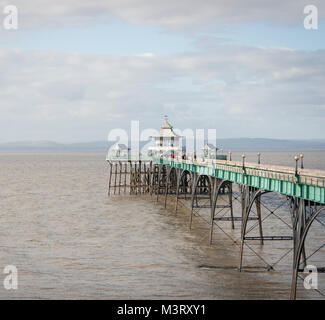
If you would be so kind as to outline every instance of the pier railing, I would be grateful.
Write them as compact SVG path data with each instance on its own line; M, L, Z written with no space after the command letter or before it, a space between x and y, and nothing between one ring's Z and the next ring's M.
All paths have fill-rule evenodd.
M296 169L291 167L249 163L243 163L236 161L227 161L207 159L188 160L184 160L180 158L153 158L153 162L202 174L233 182L287 195L294 196L308 200L325 204L325 171L305 169Z
M190 159L183 159L180 157L171 158L163 157L157 158L144 155L136 156L110 156L109 154L105 160L113 162L119 161L132 162L151 162L185 170L218 178L245 185L300 198L307 200L325 204L325 171L319 170L304 169L291 167L251 163L245 163L237 161L208 159L204 158Z

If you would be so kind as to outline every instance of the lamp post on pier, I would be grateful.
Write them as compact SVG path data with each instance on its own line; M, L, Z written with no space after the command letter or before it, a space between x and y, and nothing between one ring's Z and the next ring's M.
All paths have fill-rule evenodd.
M244 154L242 155L243 163L242 161L243 167L244 169L245 166L245 161L246 155Z
M229 161L232 161L232 153L233 152L229 151Z
M296 162L295 173L296 177L298 174L298 166L299 156L295 156L295 158L294 158Z
M261 157L261 153L259 152L257 153L258 159L258 164L262 163L260 161Z
M301 169L304 169L303 158L304 160L304 155L302 154L300 154L301 164Z

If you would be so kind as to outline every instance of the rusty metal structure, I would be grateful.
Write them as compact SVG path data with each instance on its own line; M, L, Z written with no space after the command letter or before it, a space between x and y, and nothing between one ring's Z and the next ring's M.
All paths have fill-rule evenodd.
M308 260L313 254L306 256L305 244L308 233L312 225L316 221L325 226L323 222L318 219L320 214L325 210L325 172L298 168L297 158L296 168L266 165L261 165L259 153L257 164L245 163L245 155L242 163L234 161L205 159L206 160L185 160L181 158L145 158L141 159L119 158L107 158L109 168L108 195L127 193L136 195L147 193L155 196L157 201L162 198L165 208L169 200L174 200L173 208L176 214L181 202L186 200L190 201L189 214L189 229L193 223L193 217L200 216L201 210L208 210L209 240L211 245L215 228L225 233L218 223L229 221L233 230L236 223L240 223L240 237L239 242L232 239L235 244L239 244L239 252L238 271L244 269L243 260L246 246L258 255L248 243L257 241L263 246L266 241L280 241L289 242L291 246L286 254L293 252L291 291L290 299L296 299L297 282L306 265ZM275 194L279 195L287 209L291 222L286 221L275 209L269 209L267 203L263 199L269 194ZM264 234L263 228L266 220L270 215L282 221L290 233L284 234ZM240 207L239 213L234 211L234 203L238 203ZM262 208L269 213L262 218ZM265 262L269 270L275 267ZM257 231L254 236L250 235L253 230ZM320 272L325 270L319 268Z

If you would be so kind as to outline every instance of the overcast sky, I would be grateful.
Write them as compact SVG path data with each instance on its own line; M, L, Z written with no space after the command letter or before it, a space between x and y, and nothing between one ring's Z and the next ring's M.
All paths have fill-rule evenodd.
M163 0L27 0L0 1L0 14L6 4L15 4L19 11L19 30L9 31L2 28L4 14L0 15L0 121L1 131L0 142L27 140L52 140L62 142L105 140L110 128L128 128L131 120L140 120L140 128L159 127L166 113L176 128L217 128L219 138L246 137L281 138L325 138L325 1L277 0L268 1L254 0ZM303 8L310 3L318 7L318 30L306 30L303 25L304 17Z

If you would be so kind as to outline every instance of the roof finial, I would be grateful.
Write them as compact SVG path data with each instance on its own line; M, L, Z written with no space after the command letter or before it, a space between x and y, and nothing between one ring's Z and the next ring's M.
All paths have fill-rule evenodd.
M168 117L166 114L164 117L164 123L163 123L161 128L167 129L171 129L172 127L168 121Z

